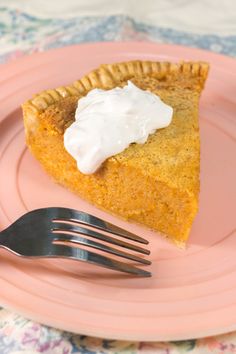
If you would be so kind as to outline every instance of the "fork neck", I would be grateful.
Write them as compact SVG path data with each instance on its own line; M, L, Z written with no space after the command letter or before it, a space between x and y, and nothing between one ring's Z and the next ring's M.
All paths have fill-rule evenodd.
M0 246L7 246L9 239L11 235L11 233L9 229L9 227L0 232Z

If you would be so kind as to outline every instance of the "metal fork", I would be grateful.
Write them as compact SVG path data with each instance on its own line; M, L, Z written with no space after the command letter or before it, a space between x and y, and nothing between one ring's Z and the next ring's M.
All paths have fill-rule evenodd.
M116 248L109 245L114 245L146 255L150 255L150 251L131 242L126 242L117 237L113 237L104 233L105 232L147 245L148 241L123 229L87 213L66 208L51 207L31 211L21 217L11 225L0 233L0 247L10 251L18 256L36 258L66 258L83 261L114 270L144 277L150 277L151 273L143 269L138 268L134 265L125 263L106 256L99 253L92 252L86 249L77 247L81 245L88 247L131 260L138 263L149 265L150 261L134 254ZM91 238L95 239L107 243L105 244L89 239ZM87 228L89 225L92 229Z

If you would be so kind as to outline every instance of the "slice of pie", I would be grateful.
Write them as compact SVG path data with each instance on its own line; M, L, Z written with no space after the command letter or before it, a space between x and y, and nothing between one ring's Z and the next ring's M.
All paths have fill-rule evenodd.
M37 158L48 173L59 183L99 207L124 218L144 225L160 232L179 245L183 245L188 238L191 226L198 209L200 157L200 146L198 116L199 97L208 74L208 64L201 62L182 62L177 64L166 62L132 61L101 66L79 80L68 86L42 92L23 104L23 113L27 144L33 155ZM118 86L123 87L130 79L135 85L144 90L148 90L160 96L162 100L175 109L171 124L166 128L157 131L149 137L145 144L132 144L124 151L107 159L98 171L90 175L84 175L78 169L75 161L64 148L63 137L65 129L74 121L75 112L78 100L94 88L110 89Z

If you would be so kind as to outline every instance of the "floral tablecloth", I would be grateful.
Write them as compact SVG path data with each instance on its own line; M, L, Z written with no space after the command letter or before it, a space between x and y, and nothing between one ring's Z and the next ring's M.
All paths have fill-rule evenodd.
M113 11L108 1L92 0L87 8L84 1L66 0L67 7L60 2L30 1L0 0L0 63L4 63L10 60L14 60L23 55L54 48L83 42L129 40L143 40L179 44L206 49L232 56L236 56L236 20L233 14L236 13L235 0L218 1L204 0L196 2L190 6L188 1L181 0L157 1L147 0L138 4L145 3L150 11L145 13L145 9L136 8L132 17L127 15L127 4L134 4L134 1L128 1L113 2L114 6ZM0 354L32 354L36 353L57 354L84 353L88 354L109 353L142 353L173 354L180 353L203 354L213 353L220 354L226 354L236 353L236 332L215 337L177 342L165 342L149 343L105 340L65 332L33 322L7 310L0 308ZM210 17L208 22L204 10L205 8ZM160 11L155 14L158 2ZM100 9L104 7L103 15ZM141 13L145 15L142 20ZM98 10L96 15L96 5ZM94 6L90 5L94 2Z

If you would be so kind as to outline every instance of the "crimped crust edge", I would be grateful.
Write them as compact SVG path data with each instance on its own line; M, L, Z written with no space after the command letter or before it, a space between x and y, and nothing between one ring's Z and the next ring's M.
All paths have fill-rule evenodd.
M46 110L51 105L65 97L72 96L84 96L91 90L98 87L104 89L108 89L113 87L124 81L137 77L147 76L162 79L169 75L174 76L196 77L200 79L200 84L202 89L207 77L209 66L206 62L182 62L178 63L142 61L137 60L133 61L111 64L104 64L70 85L59 87L55 89L46 90L36 95L31 99L25 102L22 106L24 111L30 109L31 112L40 113Z

